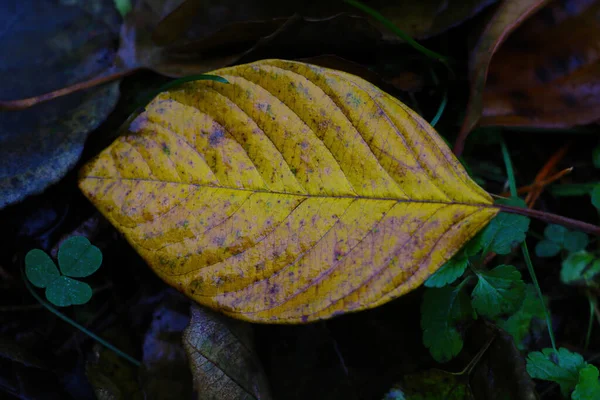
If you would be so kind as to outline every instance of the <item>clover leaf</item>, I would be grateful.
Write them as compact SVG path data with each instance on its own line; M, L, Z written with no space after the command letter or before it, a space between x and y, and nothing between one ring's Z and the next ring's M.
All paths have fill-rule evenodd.
M62 307L85 304L91 299L92 289L88 284L72 278L81 278L86 277L94 273L100 266L102 262L102 253L98 248L92 245L86 237L74 236L64 241L59 249L58 256L60 271L49 256L43 251L39 249L30 250L25 257L25 273L31 283L38 288L45 288L46 299L57 306Z

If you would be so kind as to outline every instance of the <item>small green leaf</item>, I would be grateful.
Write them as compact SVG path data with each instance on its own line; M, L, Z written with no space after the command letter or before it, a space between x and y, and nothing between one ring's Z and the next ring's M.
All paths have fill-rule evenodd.
M53 281L46 289L46 298L52 303L57 306L62 307L73 305L79 305L87 303L92 298L92 288L86 283L75 280L65 276L61 276Z
M60 274L52 259L43 251L39 249L32 249L27 254L25 258L25 268L26 276L33 285L39 288L45 288L60 276Z
M600 212L600 184L594 187L590 194L591 196L591 201L595 208L599 210Z
M468 258L461 253L458 257L454 257L447 262L431 276L428 279L424 284L427 287L442 287L452 283L461 276L463 275L468 264Z
M512 249L524 241L529 227L530 218L520 215L501 212L496 216L478 236L482 248L484 249L484 253L493 252L501 255L510 253ZM500 204L506 204L515 206L524 206L524 202L519 199L504 199L496 202Z
M567 396L570 391L574 389L579 380L579 371L587 364L579 353L573 353L564 348L560 348L556 354L553 349L547 348L539 352L535 352L529 353L527 361L527 371L532 378L541 379L558 383L564 396Z
M500 327L512 335L516 345L521 351L527 349L525 342L531 330L536 328L540 329L544 329L546 325L545 319L544 306L537 294L533 285L527 283L525 291L525 297L520 308L508 318L505 321L501 320L496 322ZM540 323L531 327L534 320Z
M463 339L456 327L456 323L473 318L473 311L467 294L462 290L462 284L457 287L449 286L438 288L426 289L421 308L421 325L423 332L423 343L429 349L432 356L437 362L444 362L448 361L459 353L463 346Z
M569 232L568 229L560 225L554 224L549 224L545 229L544 236L548 239L560 245L564 243L565 238Z
M596 259L593 254L585 251L581 251L579 252L570 254L568 258L563 261L560 276L563 283L570 284L584 283L593 279L595 275L600 272L600 260Z
M515 312L521 305L525 295L525 283L522 281L520 272L514 266L506 265L501 265L490 271L477 271L478 282L472 293L473 300L472 305L478 314L492 318L501 314Z
M592 156L593 160L593 164L596 168L600 168L600 145L598 145L593 151Z
M589 238L587 234L583 232L577 231L569 231L564 240L563 247L570 253L572 253L584 250L588 246L589 242Z
M597 368L593 365L588 364L588 365L580 369L578 383L576 386L574 391L571 396L572 400L581 400L600 399L600 389L599 372Z
M560 252L561 248L560 244L553 241L544 239L538 242L535 248L535 252L536 256L543 258L544 257L551 257L555 256Z
M99 268L102 262L102 252L95 246L91 245L88 239L82 236L74 236L65 240L60 247L58 253L58 261L61 272L66 276L82 278L91 275Z

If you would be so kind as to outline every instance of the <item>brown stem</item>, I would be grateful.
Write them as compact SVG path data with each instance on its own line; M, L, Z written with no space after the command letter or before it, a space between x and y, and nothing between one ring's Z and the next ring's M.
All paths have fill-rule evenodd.
M106 75L100 75L86 81L81 82L50 92L36 96L23 99L0 101L0 111L14 111L23 110L38 104L66 95L79 91L90 88L119 79L124 77L138 70L140 68L133 68L119 71Z
M560 225L582 231L593 235L600 236L600 226L598 226L581 221L572 219L554 214L531 209L499 204L494 205L494 206L505 212L527 216L546 222Z

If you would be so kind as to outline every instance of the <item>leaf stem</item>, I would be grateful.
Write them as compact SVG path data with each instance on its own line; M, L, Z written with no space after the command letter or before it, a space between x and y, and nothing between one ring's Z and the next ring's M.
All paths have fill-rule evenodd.
M557 224L597 236L600 236L600 226L591 224L581 221L561 216L556 214L525 208L500 204L495 204L494 206L505 212L527 216L552 224Z
M588 291L587 295L590 308L590 312L588 324L588 327L586 335L584 347L584 351L588 351L589 344L591 337L594 320L596 304L595 305L595 300L592 294Z
M526 242L522 242L521 245L522 252L531 278L539 298L543 306L548 331L554 352L557 353L557 349L550 314L546 306L542 292L531 260L529 251ZM509 152L503 137L501 135L501 147L509 182L509 184L512 196L518 197L516 181L513 167ZM513 208L520 209L517 206Z
M429 57L439 61L448 66L449 59L447 57L428 49L417 42L409 35L398 27L392 22L377 11L357 0L343 0L347 3L363 11L381 23L414 48L423 54Z
M32 296L43 306L58 317L84 333L99 343L127 360L137 367L141 366L140 362L117 348L95 334L57 310L40 297L32 287L25 276L23 270L21 271L22 278L26 287Z

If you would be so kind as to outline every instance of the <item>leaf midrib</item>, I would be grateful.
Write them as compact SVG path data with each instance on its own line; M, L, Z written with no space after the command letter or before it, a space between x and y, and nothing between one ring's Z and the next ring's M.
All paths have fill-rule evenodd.
M352 199L357 199L381 201L392 201L400 203L435 204L466 206L500 209L496 204L455 202L454 201L428 200L402 199L391 197L372 197L356 195L334 195L326 194L322 195L303 193L298 193L274 191L259 189L249 189L216 185L201 184L182 182L136 178L120 178L93 176L86 176L82 180L92 179L105 180L143 182L148 182L156 184L162 184L160 183L192 186L200 188L205 188L229 190L233 190L254 193L262 193L276 195L296 196L306 198L329 198Z

